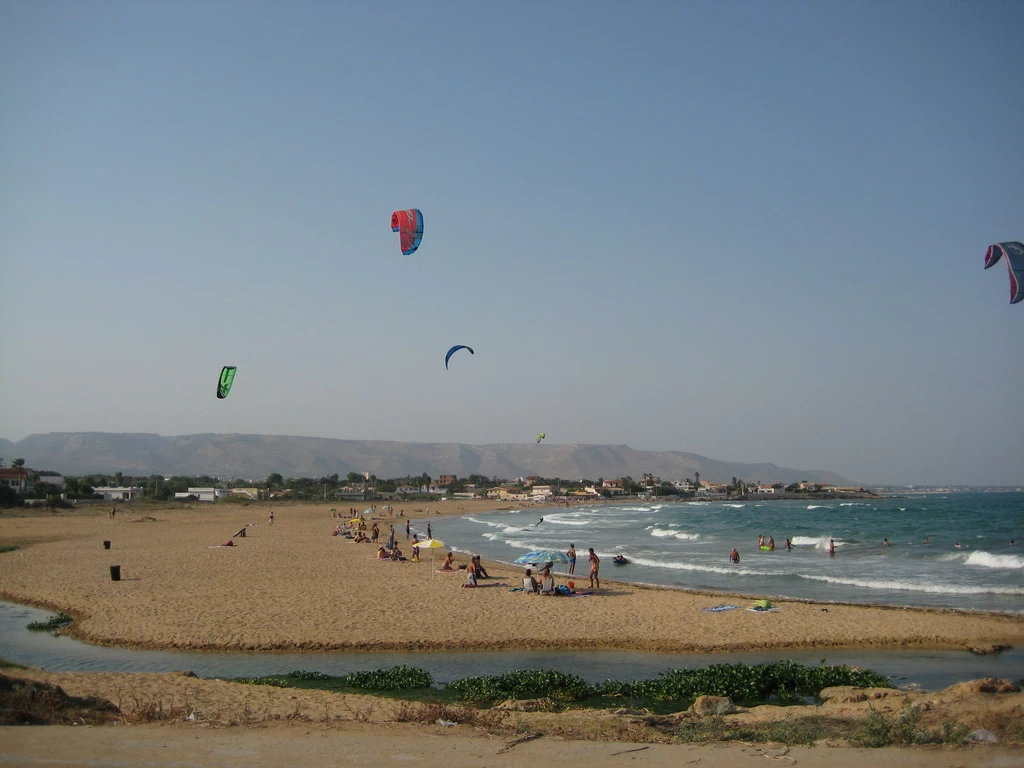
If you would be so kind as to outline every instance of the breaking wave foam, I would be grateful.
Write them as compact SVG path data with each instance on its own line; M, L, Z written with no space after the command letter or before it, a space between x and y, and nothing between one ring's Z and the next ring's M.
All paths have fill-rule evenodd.
M754 576L779 575L773 573L769 573L742 568L703 565L666 560L651 559L642 557L630 556L630 560L635 564L658 568L665 568L675 570L694 571L730 575Z
M801 578L816 581L853 586L870 589L896 590L940 594L978 594L1024 595L1024 588L990 586L986 587L914 582L894 580L890 581L884 580L849 578L803 574L796 574Z
M692 534L682 531L667 529L652 528L650 535L652 536L661 538L664 537L673 537L682 540L695 540L700 538L700 534Z
M991 568L1010 569L1019 569L1024 568L1024 557L1013 555L997 555L981 550L970 552L966 559L964 564Z
M830 539L833 539L837 548L843 545L844 542L836 540L832 537L826 535L821 537L799 536L792 537L791 542L792 546L812 546L818 549L828 549Z

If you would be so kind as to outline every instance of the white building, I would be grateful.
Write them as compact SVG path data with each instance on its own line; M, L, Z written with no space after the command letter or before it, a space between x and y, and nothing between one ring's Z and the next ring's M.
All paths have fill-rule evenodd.
M183 493L179 492L175 493L175 499L187 499L194 496L198 501L210 502L214 502L219 498L223 498L229 496L231 492L227 489L218 489L211 487L189 487L187 491Z
M142 497L144 488L138 485L137 487L98 487L94 488L94 492L103 496L104 500L116 501L117 500L129 501Z
M552 486L546 485L533 485L530 490L530 494L533 500L547 499L554 495L557 489Z

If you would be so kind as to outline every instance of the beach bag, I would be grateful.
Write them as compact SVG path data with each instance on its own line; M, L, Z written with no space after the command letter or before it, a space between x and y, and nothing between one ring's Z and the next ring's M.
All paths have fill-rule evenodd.
M571 595L572 593L568 586L564 585L558 585L555 589L555 594L565 596Z

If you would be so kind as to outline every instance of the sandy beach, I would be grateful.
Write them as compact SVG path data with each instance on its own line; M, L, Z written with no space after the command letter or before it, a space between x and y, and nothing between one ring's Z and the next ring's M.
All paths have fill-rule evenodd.
M1024 642L1023 617L949 611L781 602L776 613L755 613L743 609L713 614L700 610L727 601L747 607L751 598L633 586L602 579L601 589L586 597L542 597L508 590L521 584L522 570L493 564L480 589L463 589L464 574L437 573L445 550L435 550L433 575L428 551L420 563L375 561L375 547L330 535L337 522L326 505L274 505L275 524L268 524L269 505L120 506L114 520L102 506L67 512L0 516L0 545L16 544L20 549L0 555L3 571L0 598L63 611L76 618L68 633L89 642L142 648L232 650L313 650L322 649L407 650L531 648L568 649L626 649L671 652L799 648L915 648L958 649ZM429 505L429 520L494 509L494 502L450 502ZM427 504L394 505L398 545L409 555L399 508L411 514L414 528L425 529ZM583 561L574 580L578 591L589 586ZM122 581L111 581L110 565L120 565ZM384 541L391 519L378 514ZM433 526L443 539L443 522ZM231 539L244 526L248 535Z

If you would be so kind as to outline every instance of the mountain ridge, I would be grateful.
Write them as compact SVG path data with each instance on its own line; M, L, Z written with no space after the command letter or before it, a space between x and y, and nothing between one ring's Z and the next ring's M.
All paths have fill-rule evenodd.
M367 471L383 479L428 473L432 476L455 473L462 478L472 473L509 479L529 475L575 479L619 478L628 475L638 479L646 472L670 481L692 476L696 471L708 481L729 482L734 477L766 483L808 481L850 485L850 480L830 471L790 469L767 462L727 462L684 451L652 451L633 449L627 445L519 443L470 444L359 440L280 435L202 433L170 437L151 433L58 432L30 435L16 442L0 438L0 455L9 463L15 457L24 458L27 466L73 474L121 472L130 475L207 475L256 479L277 472L287 477L317 477Z

